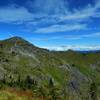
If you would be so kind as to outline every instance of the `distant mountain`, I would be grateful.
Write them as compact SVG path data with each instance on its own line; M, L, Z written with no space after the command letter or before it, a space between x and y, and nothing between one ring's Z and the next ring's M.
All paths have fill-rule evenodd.
M84 53L100 53L100 50L88 50L84 51L79 51L77 52Z
M97 50L98 53L87 51L88 52L81 51L83 52L72 51L74 50L62 51L48 51L50 50L40 48L19 37L14 37L9 39L1 41L0 42L0 88L14 88L22 90L31 90L34 96L40 100L39 98L43 98L42 100L99 100L100 94L100 52L98 51ZM33 100L34 98L32 99L26 99L29 100Z

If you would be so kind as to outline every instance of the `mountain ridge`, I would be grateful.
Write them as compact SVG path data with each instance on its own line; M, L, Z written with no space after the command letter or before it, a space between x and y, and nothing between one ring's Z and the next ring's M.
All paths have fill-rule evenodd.
M50 50L45 48L41 48L38 46L34 45L34 44L29 42L29 41L24 39L24 38L17 36L15 36L13 37L1 40L0 41L1 42L6 41L10 41L15 43L19 42L17 41L23 42L27 44L33 45L35 47L49 51L54 51L58 52L55 50ZM74 52L87 53L96 53L100 52L100 50L79 50L67 49L69 50L57 51L60 52L67 52L65 51L69 52L70 51Z

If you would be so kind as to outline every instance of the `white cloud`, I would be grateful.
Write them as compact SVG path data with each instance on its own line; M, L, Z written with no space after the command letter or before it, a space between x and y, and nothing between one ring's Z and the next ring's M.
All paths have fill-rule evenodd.
M49 41L53 40L51 41L58 40L63 40L61 39L66 40L78 40L82 38L79 36L75 36L73 35L69 36L71 35L67 36L69 35L65 36L56 36L45 38L30 38L31 41L35 40L33 41Z
M27 9L23 7L18 8L14 7L7 7L5 8L0 8L0 22L4 22L8 23L13 22L19 22L28 21L32 19L33 17L34 16L30 13L29 13Z
M93 37L94 38L99 37L100 39L100 32L96 32L96 33L87 34L82 36L84 38L88 38L91 37L89 38Z
M75 21L73 20L79 21L83 21L87 19L90 19L92 17L97 18L95 17L100 17L100 14L98 10L100 7L100 1L96 2L95 6L90 5L90 4L81 10L77 9L79 10L75 9L73 13L70 13L67 15L60 16L61 21L62 20L67 20L65 21L69 20L71 20Z
M54 25L49 27L41 28L36 30L35 33L52 33L55 32L53 33L57 32L61 32L70 31L77 30L81 30L86 28L86 25L84 24L76 24L74 25Z
M48 46L42 47L50 50L62 51L69 50L69 49L74 50L79 50L83 51L90 50L100 50L100 46L98 45L81 45L83 46L79 45L69 45L65 46Z

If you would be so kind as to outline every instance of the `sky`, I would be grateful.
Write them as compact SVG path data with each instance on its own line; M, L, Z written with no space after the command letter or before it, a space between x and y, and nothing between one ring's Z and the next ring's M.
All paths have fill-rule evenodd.
M100 0L0 0L0 40L1 40L15 36L18 36L23 38L27 40L35 45L40 47L45 48L52 50L65 50L69 49L78 50L100 50Z

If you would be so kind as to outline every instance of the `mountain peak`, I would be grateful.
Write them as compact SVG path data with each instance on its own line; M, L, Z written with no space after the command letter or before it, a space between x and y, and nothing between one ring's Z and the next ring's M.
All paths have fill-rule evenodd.
M26 41L21 37L16 36L9 38L9 40L22 40Z
M13 37L12 37L8 39L4 40L7 41L14 43L21 42L19 43L31 44L26 40L21 37L15 36Z

